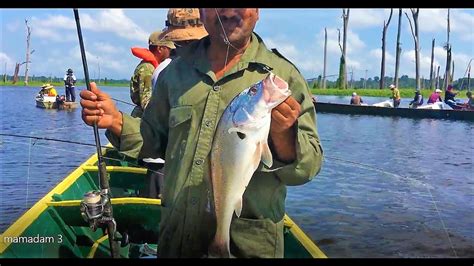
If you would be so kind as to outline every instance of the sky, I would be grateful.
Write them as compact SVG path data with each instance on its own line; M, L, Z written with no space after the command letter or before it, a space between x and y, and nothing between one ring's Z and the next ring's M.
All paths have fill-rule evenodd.
M83 78L83 70L75 21L72 9L0 9L0 72L13 75L15 62L24 62L26 58L26 33L25 18L32 29L30 47L35 51L31 54L30 75L62 77L68 68L72 68L78 78ZM260 9L260 16L255 30L263 39L268 48L275 48L296 65L305 78L314 78L323 73L324 29L328 31L327 62L327 74L329 80L334 80L337 76L341 53L338 43L338 29L342 29L342 8L304 8L280 9ZM135 9L79 9L80 19L86 52L90 78L129 79L139 61L130 51L130 47L146 47L149 33L165 28L167 9ZM351 9L348 26L347 49L348 78L356 80L380 75L382 31L384 20L388 20L390 9L364 9ZM441 65L440 75L445 72L446 52L443 48L447 37L447 9L420 9L419 23L421 56L420 76L429 78L431 57L431 39L436 38L435 53L435 65ZM452 54L455 65L455 79L467 76L466 72L469 61L474 57L474 9L451 9L451 28L450 41L452 45ZM407 17L402 14L400 75L415 76L415 60L414 43ZM386 42L386 76L394 76L396 40L398 21L398 8L394 8L392 18L388 28ZM404 9L408 14L411 20L411 10ZM24 75L24 65L20 71L20 75Z

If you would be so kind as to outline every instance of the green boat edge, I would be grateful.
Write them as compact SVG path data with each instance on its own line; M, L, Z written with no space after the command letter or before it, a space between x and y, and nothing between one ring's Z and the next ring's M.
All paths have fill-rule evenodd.
M98 188L97 154L94 154L78 167L18 219L4 232L0 236L0 258L106 258L110 257L108 238L99 228L94 233L80 215L79 205L84 193ZM133 167L131 162L114 150L104 149L104 155L107 166L107 172L110 176L110 184L113 196L112 201L114 216L117 222L119 232L127 231L130 239L130 244L120 248L121 258L134 258L139 257L139 247L146 243L151 246L156 245L160 217L161 200L137 197L137 191L143 187L146 169L138 167ZM289 216L285 214L284 221L284 258L328 258Z

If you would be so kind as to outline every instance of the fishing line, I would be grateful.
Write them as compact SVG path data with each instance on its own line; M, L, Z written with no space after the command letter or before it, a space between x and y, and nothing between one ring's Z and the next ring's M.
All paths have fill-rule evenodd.
M79 152L53 147L47 146L46 144L36 143L36 141L34 145L40 146L48 149L60 151L62 152L73 153L80 155L84 155L84 153L83 152ZM155 173L164 176L164 174L162 173L141 165L131 162L127 161L127 163L134 167L147 169L148 170L153 173ZM26 145L30 145L30 144L22 142L18 142L5 140L2 140L2 142L16 144ZM125 157L122 159L118 159L110 157L103 156L104 159L108 159L114 161L121 162L125 161ZM81 143L77 142L75 143L70 143L72 144L88 146L92 146L95 147L95 145L93 144ZM54 141L65 142L67 141L53 139L49 139L46 141ZM31 139L35 139L37 137L19 136L14 136L14 135L11 137L27 137ZM114 150L116 148L112 147L102 146L103 148L110 149Z
M438 216L439 217L443 228L445 233L446 233L447 237L453 251L456 258L458 258L458 257L453 244L449 235L448 231L442 218L439 210L430 189L428 188L427 188L430 195L433 203L437 212Z
M401 178L405 178L409 179L413 181L414 179L386 171L380 168L375 167L368 165L352 161L329 156L323 156L332 160L339 161L352 164L357 166L361 168L363 168L375 170L379 172ZM422 186L426 187L427 190L431 198L431 200L434 206L444 231L447 236L450 246L454 253L456 257L458 257L453 244L446 227L444 221L438 208L435 200L428 185L423 183L423 182L418 181L416 182L420 182Z
M111 97L111 99L116 101L119 102L133 106L135 106L135 104L132 104L128 102L121 100Z
M28 209L28 205L29 187L29 181L30 173L31 155L31 149L34 144L32 144L32 139L30 139L29 144L28 163L27 174L26 191L25 208Z
M0 136L8 136L12 137L25 138L41 140L49 141L60 142L64 143L82 145L87 146L91 146L96 147L96 145L94 144L80 142L74 141L57 139L53 138L40 137L23 135L6 133L0 133ZM105 146L100 146L101 148L110 149L114 149L116 148Z

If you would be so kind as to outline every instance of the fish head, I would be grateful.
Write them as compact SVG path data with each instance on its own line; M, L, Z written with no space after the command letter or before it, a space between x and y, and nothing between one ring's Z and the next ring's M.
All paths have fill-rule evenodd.
M231 104L232 120L234 127L240 129L248 129L252 128L259 129L265 124L261 122L266 118L270 116L272 109L284 101L288 97L291 95L291 91L289 90L288 85L284 80L272 73L270 73L265 79L253 85L245 90L240 94L237 97Z

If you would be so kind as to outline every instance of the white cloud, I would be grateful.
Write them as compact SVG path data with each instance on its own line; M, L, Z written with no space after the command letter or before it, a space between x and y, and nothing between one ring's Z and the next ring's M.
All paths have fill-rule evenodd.
M109 9L104 11L100 11L96 19L92 18L90 14L84 14L81 19L83 22L84 28L94 31L101 32L111 32L123 38L131 40L135 40L143 42L146 42L149 34L137 25L134 21L127 17L122 9Z
M378 27L382 28L384 20L388 20L390 12L390 9L351 9L349 19L349 28L363 28ZM391 25L396 18L398 13L398 9L394 9L393 12L390 24Z
M13 69L15 66L15 62L6 54L2 52L0 52L0 66L3 68L5 65L6 62L7 66L7 72L9 72L9 69L12 69L11 72L13 72Z
M21 26L20 21L16 20L16 21L9 23L6 24L6 27L8 31L12 32L16 32L20 27Z
M122 9L108 9L99 12L93 15L86 13L81 15L80 19L82 29L97 32L110 32L129 40L136 40L145 43L148 37L148 33L138 26L134 21L127 17ZM73 41L77 40L76 27L75 19L61 15L49 15L45 18L41 18L33 17L31 21L32 23L32 28L39 37L48 38L49 40L58 42L65 41Z
M121 48L123 47L116 46L108 43L102 42L95 42L97 43L93 43L94 48L99 52L109 54L121 54L125 53L124 49Z

